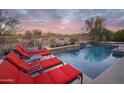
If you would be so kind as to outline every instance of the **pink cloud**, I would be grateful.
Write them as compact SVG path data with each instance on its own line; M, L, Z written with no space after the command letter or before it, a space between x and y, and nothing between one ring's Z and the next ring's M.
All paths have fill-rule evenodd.
M51 23L52 22L46 24L46 23L41 24L43 23L32 23L34 24L30 23L22 23L17 26L23 30L27 30L38 29L44 32L51 32L63 34L66 34L79 33L80 31L81 26L80 23L57 23L53 22Z

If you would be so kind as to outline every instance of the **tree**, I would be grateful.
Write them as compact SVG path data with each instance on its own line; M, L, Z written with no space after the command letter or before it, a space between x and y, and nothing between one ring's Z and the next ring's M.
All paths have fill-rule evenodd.
M13 32L8 34L12 34L15 29L15 27L19 22L19 21L18 17L14 16L15 17L9 16L8 12L4 10L0 10L0 35L3 35L4 33L8 33L8 31L9 31Z
M29 30L25 31L25 36L24 34L25 38L26 39L31 39L32 38L32 34L31 31L27 31Z
M94 18L92 17L86 20L85 21L86 26L86 30L90 32L94 27Z
M113 37L113 35L111 31L105 28L105 21L106 19L102 17L96 16L97 17L92 17L86 20L85 22L87 31L89 32L90 37L94 40L111 40Z
M36 37L34 38L40 38L42 35L42 31L41 31L37 29L33 29L32 31L34 36Z
M117 41L124 41L124 30L120 30L114 33L114 40Z
M109 41L115 40L114 39L114 33L111 31L105 28L104 29L101 36L102 40Z

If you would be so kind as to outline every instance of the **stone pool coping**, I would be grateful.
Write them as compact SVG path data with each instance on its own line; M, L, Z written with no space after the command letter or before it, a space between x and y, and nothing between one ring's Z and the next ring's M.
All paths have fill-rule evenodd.
M62 47L49 48L47 46L46 50L47 49L52 52L61 52L69 50L78 49L84 44L75 44L73 45L61 46Z

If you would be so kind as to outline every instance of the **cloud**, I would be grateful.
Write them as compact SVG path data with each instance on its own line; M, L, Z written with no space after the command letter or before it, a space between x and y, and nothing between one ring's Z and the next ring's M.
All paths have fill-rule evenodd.
M84 23L84 20L88 19L89 17L100 16L105 17L106 19L106 27L114 31L119 29L124 28L124 19L123 14L124 16L124 10L120 9L121 10L117 9L98 9L17 9L13 10L8 10L10 15L18 15L21 21L21 23L19 25L20 28L24 30L37 28L45 31L52 31L58 33L76 33L82 31L80 30Z

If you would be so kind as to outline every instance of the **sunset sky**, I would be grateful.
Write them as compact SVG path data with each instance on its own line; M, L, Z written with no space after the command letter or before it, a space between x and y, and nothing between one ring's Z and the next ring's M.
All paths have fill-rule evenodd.
M110 9L105 10L83 9L49 9L32 9L28 10L22 9L17 9L13 10L8 10L8 13L13 16L19 16L20 22L20 24L18 26L22 31L35 29L39 29L43 31L44 32L51 32L64 34L69 33L67 34L76 33L82 32L81 31L82 26L84 26L84 21L88 18L96 16L101 16L105 18L106 18L106 27L111 30L116 31L124 28L124 10L108 10Z

